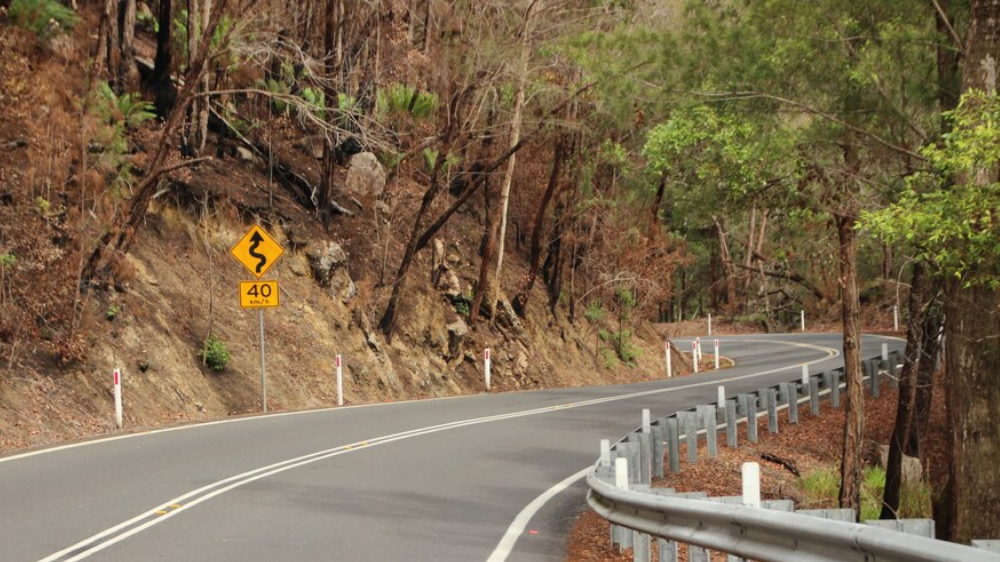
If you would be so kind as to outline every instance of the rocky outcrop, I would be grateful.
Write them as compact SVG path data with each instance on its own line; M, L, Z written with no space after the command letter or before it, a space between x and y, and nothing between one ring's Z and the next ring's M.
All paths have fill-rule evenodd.
M332 297L340 299L345 302L350 300L357 294L357 289L346 268L347 255L339 244L330 241L325 243L311 245L306 251L306 256L309 262L314 278L321 287L328 288Z
M377 197L381 195L385 188L387 179L386 171L373 153L369 152L361 152L351 157L345 180L345 187L347 191L357 196L372 196Z

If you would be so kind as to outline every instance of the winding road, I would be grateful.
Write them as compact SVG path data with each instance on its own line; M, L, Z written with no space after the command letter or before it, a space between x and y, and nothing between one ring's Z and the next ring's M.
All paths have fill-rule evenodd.
M0 458L0 562L29 562L182 560L187 561L562 561L567 533L576 515L585 508L583 471L596 460L600 438L616 439L639 424L641 408L651 408L654 418L716 399L717 385L725 385L729 396L778 382L797 379L805 362L814 373L841 366L841 336L834 334L722 336L722 353L738 362L734 368L694 376L629 385L508 393L341 408L236 419L91 441ZM865 336L864 357L877 356L882 342L901 350L901 339ZM690 349L690 340L677 339L679 349Z

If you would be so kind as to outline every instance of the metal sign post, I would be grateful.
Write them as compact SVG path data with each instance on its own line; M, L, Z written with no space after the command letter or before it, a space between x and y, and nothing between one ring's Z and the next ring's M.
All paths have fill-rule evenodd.
M259 329L260 347L260 357L261 375L262 391L263 413L267 413L267 397L266 374L265 349L264 320L264 313L263 308L258 308Z

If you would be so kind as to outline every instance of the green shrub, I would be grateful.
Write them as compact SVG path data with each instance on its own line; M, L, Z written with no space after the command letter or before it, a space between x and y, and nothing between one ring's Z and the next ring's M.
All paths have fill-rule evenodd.
M602 306L602 302L599 300L592 300L584 313L584 318L593 324L601 321L605 318L606 314Z
M426 92L418 92L413 88L404 84L394 84L378 90L376 103L378 114L397 114L409 112L417 119L424 119L433 113L438 107L438 99L436 95ZM411 101L413 105L411 110Z
M109 305L105 312L106 321L107 320L110 322L115 320L120 312L120 310L117 306L113 305Z
M13 0L10 6L9 15L10 19L17 25L32 32L42 39L46 39L59 32L68 30L75 24L78 18L72 9L61 4L55 0Z
M835 506L838 501L840 486L839 471L832 467L824 467L804 474L800 479L806 498L805 505L818 508ZM865 466L861 492L861 520L878 519L881 513L886 474L881 467ZM900 508L897 516L901 518L927 518L931 516L931 501L929 488L923 482L913 483L904 482L900 492Z
M0 270L5 269L10 269L16 264L17 260L16 256L10 252L0 254Z
M213 370L219 372L224 370L231 357L225 342L217 338L214 334L210 334L199 352L199 356L206 365Z

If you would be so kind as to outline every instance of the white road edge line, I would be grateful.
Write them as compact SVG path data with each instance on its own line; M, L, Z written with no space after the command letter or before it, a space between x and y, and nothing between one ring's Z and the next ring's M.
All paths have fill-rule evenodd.
M130 519L76 543L42 559L38 562L55 562L76 551L83 550L64 562L77 562L140 532L171 518L175 515L211 498L259 479L343 454L375 446L456 428L565 410L677 391L762 376L794 368L795 365L713 381L708 381L668 388L643 391L522 411L451 422L374 438L322 451L312 453L242 473L207 485L167 501ZM808 362L808 364L818 363L839 356L840 352L835 349L820 345L795 342L766 342L776 344L803 347L825 352L827 356ZM175 504L182 506L117 535L112 535L151 516ZM215 488L219 488L184 504L186 500ZM526 514L528 521L538 509ZM537 507L541 507L546 502L541 502Z
M536 498L523 509L515 518L486 562L504 562L512 551L518 539L524 531L528 523L539 510L551 499L578 481L585 477L592 467L588 467L563 480L550 488Z

